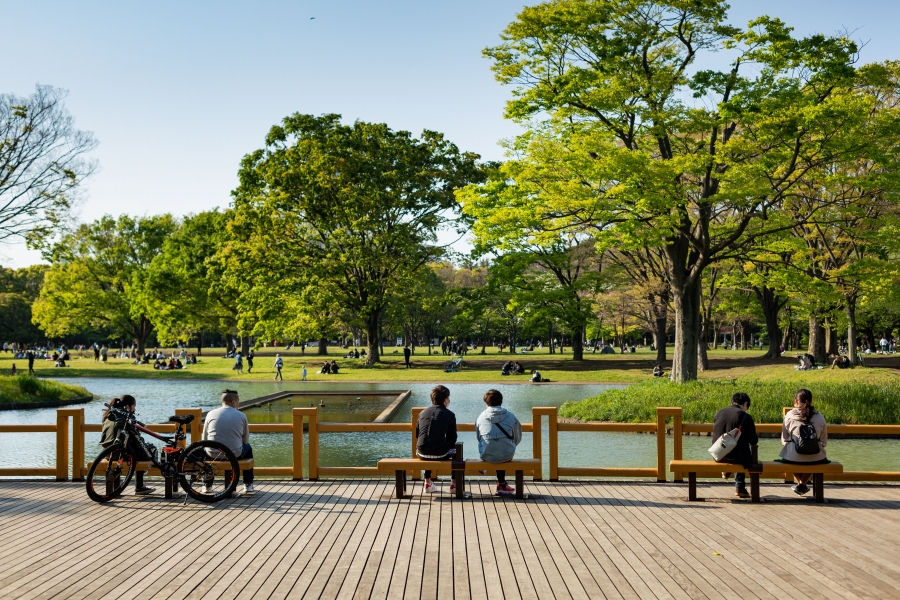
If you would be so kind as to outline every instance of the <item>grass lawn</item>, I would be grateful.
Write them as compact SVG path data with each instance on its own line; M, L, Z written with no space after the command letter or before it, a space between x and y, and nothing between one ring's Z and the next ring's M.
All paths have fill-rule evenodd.
M60 400L71 400L89 396L90 392L81 387L62 384L54 381L23 375L12 376L3 374L0 378L0 404L11 403L30 403Z

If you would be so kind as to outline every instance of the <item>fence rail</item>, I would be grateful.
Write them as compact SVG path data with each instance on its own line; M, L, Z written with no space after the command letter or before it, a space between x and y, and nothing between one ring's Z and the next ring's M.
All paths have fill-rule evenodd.
M532 433L532 456L541 460L541 468L533 471L533 477L540 481L546 464L551 481L563 477L582 477L655 478L661 482L666 480L667 454L666 437L672 436L672 459L683 459L683 435L693 433L712 433L712 424L682 423L682 409L675 407L658 407L656 423L568 423L559 421L557 407L533 407L532 422L522 424L523 432ZM353 423L319 422L319 407L293 408L292 423L250 423L250 433L271 433L292 434L292 464L287 466L256 467L255 471L261 476L272 476L317 479L321 476L379 476L392 474L370 466L322 466L319 459L319 434L339 432L392 432L409 433L411 437L411 456L415 454L416 443L415 424L423 407L413 407L410 423ZM559 436L569 432L622 432L655 434L657 453L655 466L637 467L579 467L559 465ZM85 423L84 408L62 408L57 410L57 422L45 424L0 425L0 433L56 433L56 465L52 467L28 467L0 468L0 477L47 476L63 481L70 477L69 451L70 447L69 433L71 427L71 479L81 479L87 472L85 457L85 434L101 432L101 425ZM828 425L829 434L854 435L900 435L900 425ZM900 481L900 471L847 471L834 478L841 481ZM195 419L187 428L192 442L202 438L201 408L176 409L177 415L194 415ZM780 433L782 425L778 423L760 423L755 426L760 433ZM163 433L175 432L174 423L148 424L149 429ZM475 423L458 423L457 430L464 432L475 432ZM544 419L547 419L548 457L543 456ZM304 469L304 436L308 452L308 468ZM675 473L675 481L681 481L681 474ZM410 472L415 479L422 473Z

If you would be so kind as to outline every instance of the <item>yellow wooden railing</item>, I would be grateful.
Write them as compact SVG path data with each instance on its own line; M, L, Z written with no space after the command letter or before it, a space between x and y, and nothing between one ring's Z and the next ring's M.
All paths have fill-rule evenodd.
M658 407L656 423L559 423L557 407L533 407L532 422L522 424L523 432L532 434L532 456L541 460L541 469L535 469L532 475L537 480L541 479L546 464L551 482L563 477L618 477L656 478L660 483L666 480L667 454L666 436L672 435L672 459L683 459L683 435L693 433L712 433L712 424L691 424L682 422L682 409L675 407ZM280 433L292 435L292 465L255 468L257 475L317 480L320 476L379 476L391 474L370 466L333 467L319 465L319 434L336 432L405 432L411 435L411 456L415 453L416 443L415 424L423 407L413 407L410 423L349 423L319 422L319 407L293 408L292 423L250 423L250 433ZM619 432L655 434L657 453L656 465L636 468L604 467L568 467L559 465L559 435L567 432ZM50 476L60 480L69 479L69 433L71 420L72 479L80 479L86 474L85 449L85 433L101 431L101 425L85 423L84 408L57 410L57 422L53 424L0 425L0 433L50 432L56 434L56 467L42 467L0 468L0 476ZM900 425L828 425L829 434L886 435L900 435ZM900 471L846 471L835 479L843 481L900 481ZM176 414L196 416L189 426L190 441L200 440L202 432L201 408L176 409ZM781 423L762 423L755 425L759 433L780 433ZM176 429L173 423L147 425L154 431L170 433ZM543 424L545 417L547 421L549 456L543 457ZM475 423L458 423L458 431L472 433L475 429ZM308 468L304 474L304 430L306 434ZM675 473L675 481L681 481L681 474ZM421 473L411 472L415 479Z

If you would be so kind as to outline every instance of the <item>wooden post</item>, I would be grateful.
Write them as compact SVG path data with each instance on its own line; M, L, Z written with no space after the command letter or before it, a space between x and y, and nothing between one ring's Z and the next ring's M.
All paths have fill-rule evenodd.
M656 434L657 440L657 482L666 482L666 442L665 438L666 428L666 414L663 409L658 407L657 410L657 430ZM695 482L690 487L695 490ZM689 499L695 499L690 497L690 490L689 493Z
M424 407L413 407L411 410L411 457L416 458L417 444L416 425L420 414L424 409ZM409 472L410 475L413 480L421 480L422 472L418 470L414 470Z
M792 475L784 472L783 477L783 481L785 484L794 483L794 479ZM794 409L792 406L790 407L783 407L783 417L787 415L787 413Z
M293 408L292 412L293 424L292 431L293 453L293 467L292 480L302 480L303 476L303 421L304 413L302 408Z
M76 409L58 409L58 417L63 416L66 420L66 439L64 444L66 452L66 464L68 465L68 417L72 417L72 480L79 480L83 478L85 470L85 446L83 425L85 417L83 408ZM68 467L66 465L66 478L68 475Z
M542 415L541 410L536 407L532 407L532 419L533 431L532 435L533 439L533 458L541 460L541 469L533 472L533 481L542 481Z
M553 406L552 411L549 415L549 459L550 463L549 470L550 481L558 481L558 408Z
M68 480L69 468L68 460L69 456L69 417L67 409L57 409L57 420L56 441L57 445L56 452L56 481L64 481Z
M306 409L308 412L308 421L309 465L309 480L318 480L319 452L319 441L318 422L319 408L315 407L312 409ZM302 426L301 428L301 436L302 434Z
M682 418L683 409L679 407L677 412L673 417L673 460L682 460L682 445L683 441ZM674 475L674 481L679 483L683 481L683 474L677 471Z

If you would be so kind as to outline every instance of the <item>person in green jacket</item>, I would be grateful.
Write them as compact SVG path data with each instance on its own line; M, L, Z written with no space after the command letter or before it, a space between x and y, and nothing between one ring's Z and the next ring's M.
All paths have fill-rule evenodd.
M124 430L125 418L120 415L113 414L109 409L103 413L100 445L105 448L111 446L116 440L120 431ZM111 407L134 413L136 406L136 400L133 396L125 394L119 398L115 398L110 402ZM153 492L154 488L144 485L143 478L146 471L136 471L135 476L135 495L146 495ZM136 439L130 437L127 448L131 450L136 460L141 461L150 460L150 458L139 444Z

